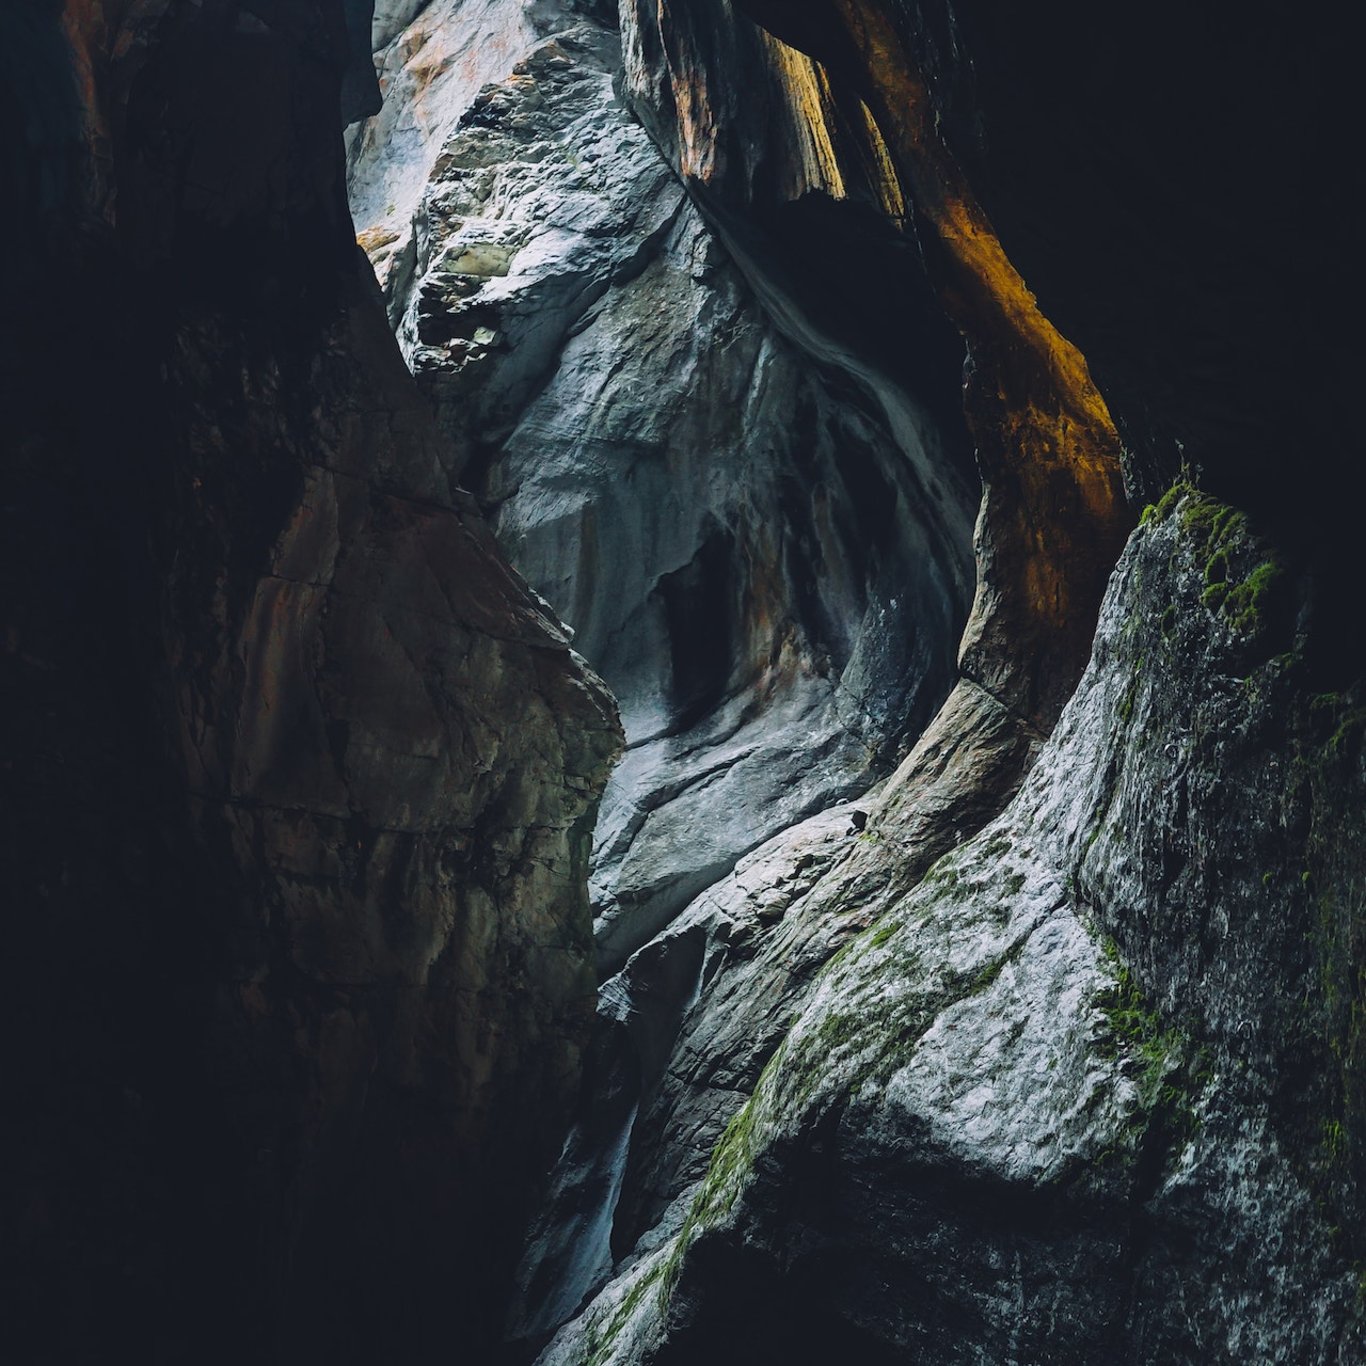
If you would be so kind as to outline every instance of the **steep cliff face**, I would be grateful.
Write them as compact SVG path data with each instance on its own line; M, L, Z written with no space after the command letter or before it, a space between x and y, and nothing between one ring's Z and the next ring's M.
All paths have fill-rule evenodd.
M404 351L458 451L453 475L478 492L517 566L576 630L576 644L615 690L630 745L608 788L598 829L593 885L600 970L608 977L583 1109L556 1179L556 1196L533 1239L519 1319L529 1331L555 1326L654 1215L652 1164L681 1162L664 1129L687 1121L703 1147L732 1110L736 1091L698 1084L697 1113L684 1122L664 1075L688 1001L741 961L698 927L737 861L806 819L865 789L905 752L950 687L953 651L968 607L969 499L956 405L958 342L930 305L920 266L875 196L896 193L871 167L830 168L839 185L811 179L779 134L751 155L784 161L775 202L815 227L829 214L828 260L820 262L807 240L782 277L733 260L612 87L622 59L614 32L566 5L516 12L538 32L499 26L494 9L454 5L376 37L389 100L417 102L368 126L352 146L351 195ZM890 362L864 324L875 311L828 285L832 271L849 269L870 289L874 264L883 267L877 286L908 318L908 347ZM518 56L505 79L473 92L463 71L433 57L495 29ZM413 165L430 176L402 228L382 217L373 189ZM1012 759L992 781L1007 791L1029 746L1023 718L1012 738L986 738L983 752ZM780 984L812 967L829 946L773 961L775 1022L792 1013ZM789 133L806 128L778 73L769 94ZM774 1044L772 1023L759 1045L728 1064L753 1078ZM964 707L999 730L1002 710L983 695ZM817 822L843 840L849 811ZM943 782L927 805L953 805ZM793 287L798 274L826 283L815 290ZM405 129L427 130L420 151ZM956 821L936 813L946 840Z
M6 792L22 799L6 816L4 881L21 972L6 995L6 1315L18 1359L378 1359L435 1350L451 1312L477 1352L532 1189L559 1145L593 1011L586 877L595 802L621 741L611 698L504 559L469 498L451 491L443 442L403 365L346 210L339 106L348 48L340 4L60 6L29 14L8 53L46 89L19 126L31 130L18 178L36 222L53 226L29 272L5 268L18 325L5 350L6 409L14 444L6 497Z
M841 809L776 838L698 900L603 989L604 1015L619 1026L597 1117L570 1140L558 1194L570 1222L543 1221L536 1246L588 1285L615 1259L616 1281L548 1351L546 1360L738 1359L758 1351L857 1351L872 1361L927 1350L934 1359L1168 1359L1192 1354L1351 1357L1360 1349L1356 1299L1359 1059L1348 1000L1358 1000L1360 878L1341 853L1361 824L1352 709L1323 682L1351 675L1355 655L1330 626L1340 544L1305 549L1300 502L1270 509L1261 490L1287 427L1259 401L1241 416L1260 428L1245 494L1273 542L1251 546L1239 515L1195 500L1180 511L1181 545L1146 530L1121 564L1087 683L1024 792L996 827L960 852L992 906L913 887L937 857L1001 808L1075 685L1126 523L1119 473L1150 489L1187 444L1190 389L1132 379L1153 357L1095 335L1136 448L1125 453L1085 360L1040 308L982 206L1007 204L1004 220L1026 242L1045 213L1042 190L993 173L988 136L962 147L953 136L1023 99L1019 78L971 105L971 56L949 15L875 3L751 10L773 26L767 35L719 3L623 7L627 90L771 313L799 337L857 338L861 323L791 266L875 207L889 230L913 223L924 269L969 348L965 403L986 488L977 534L978 592L952 697L892 781L860 803L874 818L853 848ZM847 938L902 901L916 909L904 992L896 979L885 923L818 974ZM1215 778L1269 793L1284 773L1287 791L1258 821L1226 816ZM1081 253L1037 265L1061 301L1094 286ZM528 1327L545 1326L568 1308L567 1282L530 1279ZM1186 451L1224 491L1239 487L1225 448L1207 432ZM793 207L792 185L825 202L822 237ZM1313 892L1320 837L1331 829L1334 888ZM861 332L881 371L898 371L882 325ZM866 1093L906 1070L914 1096L886 1103ZM1218 393L1196 403L1226 409L1249 375L1223 372ZM890 1215L870 1195L905 1161ZM1214 316L1231 288L1216 274L1200 293ZM1029 1241L1053 1221L1072 1231L1044 1253ZM1028 845L1027 867L1002 862L1001 839ZM1189 1309L1167 1305L1173 1283L1199 1284ZM1241 201L1215 192L1211 217L1236 217ZM847 1038L851 1065L816 1076ZM1129 724L1146 687L1157 700L1144 724ZM590 1191L616 1208L609 1236ZM1157 753L1193 770L1158 773ZM1258 653L1279 630L1279 657Z
M544 1353L544 1362L742 1360L762 1351L855 1352L861 1361L1354 1360L1363 1348L1359 1301L1359 1192L1351 1156L1357 1042L1341 1011L1340 912L1360 897L1361 718L1342 698L1310 697L1292 609L1306 585L1270 574L1268 552L1233 511L1180 489L1136 531L1113 578L1089 669L1016 800L975 838L940 860L914 890L880 888L859 909L876 922L832 961L713 1154L706 1175L638 1249L632 1266ZM837 867L798 892L803 924L849 918L848 880ZM869 823L875 848L899 840L894 820ZM1322 859L1324 826L1355 855Z
M366 128L353 150L352 194L362 235L388 285L391 314L406 355L458 450L454 474L481 498L516 565L576 631L576 645L611 684L621 706L630 748L605 797L593 877L600 965L612 971L743 855L786 826L867 786L924 724L950 684L952 648L968 601L969 492L955 464L956 431L925 409L911 376L874 386L844 353L799 334L795 344L768 320L644 132L612 92L621 59L615 32L571 6L544 4L529 10L461 5L427 9L401 33L378 27L379 65L398 108ZM482 51L514 54L500 80L477 90L449 55L419 91L411 83L478 32ZM426 169L426 185L408 201L403 231L379 214L374 186L408 174L408 165Z
M6 1315L28 1359L498 1360L583 1362L1359 1360L1363 1357L1366 755L1345 498L1324 498L1350 429L1361 171L1332 137L1351 85L1323 32L1261 8L1230 31L1184 9L1105 17L1069 0L1025 11L993 0L622 0L289 0L54 1L5 10L0 114L31 249L0 256L12 317L0 365L13 448L5 511L5 850L16 975L6 994Z

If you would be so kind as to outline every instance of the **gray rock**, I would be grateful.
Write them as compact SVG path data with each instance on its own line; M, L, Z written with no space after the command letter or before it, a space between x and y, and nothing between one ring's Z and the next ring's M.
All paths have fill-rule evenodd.
M774 905L733 922L730 910L736 861L776 840L764 859L804 857L807 818L861 792L887 772L932 714L952 680L952 649L969 604L970 495L944 470L940 430L917 399L799 320L772 321L613 87L620 58L615 37L566 7L539 6L534 21L546 35L477 95L455 80L393 95L417 102L429 137L420 153L404 131L408 115L388 114L353 147L352 199L406 355L458 451L449 477L467 483L493 514L502 546L575 635L575 644L615 691L629 746L610 783L597 829L592 888L603 996L586 1097L524 1267L520 1331L553 1328L606 1273L615 1255L696 1170L743 1086L750 1086L796 1005L784 995L840 942L821 936L803 953L794 932L764 958L772 1012L751 1047L735 1005L755 984L742 973L724 989L730 1036L698 1047L741 1080L718 1089L709 1076L690 1084L686 1104L662 1078L679 1030L716 1028L702 1001L742 955L740 940L777 923ZM405 202L413 224L392 241L374 186L412 173L428 178ZM430 12L380 54L384 66L408 46L451 43ZM675 1151L674 1127L690 1135Z
M1306 812L1356 810L1364 789L1360 748L1326 791L1321 766L1342 749L1301 729L1308 712L1277 601L1274 563L1231 512L1191 494L1136 532L1112 580L1090 668L1017 797L998 819L942 860L909 893L894 884L867 911L880 917L823 971L745 1105L729 1123L675 1233L650 1241L542 1355L542 1363L742 1360L757 1352L855 1353L860 1361L1355 1361L1364 1346L1350 1229L1358 1224L1348 1145L1351 1088L1332 1063L1332 958L1313 925L1355 885L1340 853L1326 864ZM838 866L806 894L834 911ZM1228 566L1221 595L1207 592L1210 549Z
M610 974L744 854L789 825L862 789L892 763L929 717L952 679L951 646L967 608L968 498L940 490L938 507L922 486L940 440L934 424L908 395L854 386L805 354L769 322L643 130L612 91L620 55L614 35L568 7L534 11L543 32L502 80L477 92L453 80L393 97L417 101L429 133L419 156L391 114L355 150L351 186L362 237L385 224L373 188L382 175L426 174L421 194L409 195L411 267L388 277L391 312L408 359L460 453L450 472L492 509L501 541L523 574L575 631L576 646L615 690L631 747L604 800L593 880L601 970ZM450 42L430 8L380 54L383 65L407 45ZM382 276L397 247L370 244Z

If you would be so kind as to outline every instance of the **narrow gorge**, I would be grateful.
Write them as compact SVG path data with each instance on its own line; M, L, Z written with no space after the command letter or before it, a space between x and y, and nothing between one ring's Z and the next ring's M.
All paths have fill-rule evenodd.
M659 1363L1353 1363L1366 1357L1366 647L1353 588L1363 191L1346 36L1285 6L1020 7L987 0L1 0L0 85L21 237L5 255L5 836L0 878L16 929L5 1028L5 1359L26 1362Z

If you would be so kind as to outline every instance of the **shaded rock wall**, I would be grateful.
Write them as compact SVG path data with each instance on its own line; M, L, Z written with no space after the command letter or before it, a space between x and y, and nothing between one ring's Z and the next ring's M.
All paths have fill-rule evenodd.
M739 7L821 61L865 95L910 53L936 128L1044 312L1084 353L1123 435L1127 478L1142 498L1156 498L1188 463L1215 494L1248 508L1283 542L1320 563L1314 611L1329 621L1352 608L1342 585L1351 521L1315 480L1292 477L1293 451L1314 462L1329 486L1360 447L1350 410L1362 344L1353 323L1366 295L1360 252L1365 187L1360 162L1349 150L1354 85L1346 52L1330 35L1271 4L1238 17L1168 3L1118 14L1063 0L1026 12L998 0L825 0L799 5L743 0ZM1334 685L1362 668L1360 650L1331 628L1313 633L1309 656Z
M1127 524L1120 486L1120 447L1109 413L1082 356L1039 310L935 124L924 76L896 27L877 7L841 7L830 46L838 63L827 66L756 27L727 0L695 5L629 6L628 78L635 100L685 177L756 263L754 271L779 282L785 253L768 244L805 233L782 208L782 186L797 173L848 213L861 197L879 205L884 236L902 244L901 273L928 280L967 346L963 401L985 490L975 541L978 559L977 601L960 649L959 668L1035 728L1048 729L1081 672L1101 593ZM867 295L879 300L880 325L872 328L847 306L832 305L802 279L787 287L795 306L837 328L863 334L880 367L904 384L915 354L916 314L931 311L924 285L918 308L888 313L879 292L883 262L870 258ZM737 106L754 71L803 136L793 137L779 120Z
M1082 360L1038 312L965 189L955 181L924 228L962 246L951 262L950 311L971 350L966 402L988 487L977 530L978 598L960 653L962 677L933 725L885 787L859 804L894 823L896 838L877 852L850 839L849 812L841 809L778 836L697 900L602 989L602 1014L609 1022L600 1094L619 1098L614 1125L589 1114L572 1137L556 1187L562 1227L552 1214L533 1234L533 1249L576 1272L580 1291L633 1246L702 1171L707 1154L800 1008L822 963L866 920L869 898L914 883L934 859L994 814L1009 797L1079 672L1120 525L1118 442ZM907 189L934 184L948 162L932 150L901 164L865 100L832 84L825 70L721 5L623 8L627 90L779 327L875 395L903 394L931 380L953 343L938 332L921 252L909 232ZM570 1307L564 1286L551 1290L533 1260L527 1271L525 1327L548 1326L544 1303ZM916 468L926 490L955 476L948 452L922 453ZM804 906L820 869L834 864L843 896ZM609 1239L588 1193L605 1191L616 1208ZM833 252L844 271L843 291L831 290L826 263ZM892 631L908 629L905 609L889 616ZM695 818L704 832L715 816Z
M533 1186L558 1147L593 1012L586 872L595 802L620 743L613 703L553 618L507 566L470 499L451 493L444 444L402 363L345 204L339 101L349 53L341 5L164 4L34 8L6 30L6 99L24 106L17 181L38 232L28 263L4 263L13 320L3 354L8 457L5 508L5 889L19 973L5 1000L5 1309L14 1360L285 1358L369 1361L445 1348L451 1314L476 1355Z
M649 1221L672 1176L646 1176L655 1162L677 1167L681 1154L659 1138L672 1122L692 1124L702 1154L736 1102L738 1087L697 1086L697 1116L668 1121L677 1100L659 1094L688 1004L734 954L698 949L714 892L744 855L884 775L928 721L952 680L952 654L968 604L969 497L958 403L959 342L931 306L918 258L887 215L903 209L880 161L832 160L813 142L768 185L799 252L779 273L757 271L728 235L721 244L612 87L622 61L615 33L566 5L519 10L453 5L425 9L405 31L376 25L377 61L394 103L352 145L352 200L407 359L456 445L455 477L477 491L515 563L576 630L576 644L614 687L629 743L603 802L593 880L600 968L608 977L582 1110L556 1178L556 1196L533 1237L517 1321L529 1333L555 1326ZM519 52L506 78L473 92L454 50L480 33ZM787 158L786 139L810 128L778 69L767 93L782 132L748 146L752 158ZM420 171L430 178L393 222L373 190ZM1013 759L995 784L1007 791L1028 749L1027 726L982 752ZM739 1023L736 1075L754 1077L777 1039L770 1024L753 1053ZM819 960L770 963L776 1020L791 1016L778 985ZM844 841L848 812L820 823ZM900 323L870 329L889 301ZM962 820L939 819L946 840Z
M348 140L351 191L381 290L358 260L342 188L337 114L374 111L361 3L71 4L5 10L5 169L36 232L1 264L15 319L2 360L14 469L5 503L5 879L22 972L6 996L5 1272L11 1322L32 1359L491 1356L536 1179L561 1152L519 1271L510 1331L546 1361L1358 1359L1362 1354L1362 733L1345 498L1319 511L1350 437L1356 176L1331 135L1350 86L1322 34L1259 9L1230 34L1201 16L1103 21L1062 0L1038 14L991 1L623 4L621 50L600 4L385 0L373 15L384 103ZM597 827L599 1012L590 1022L589 829L618 735L610 701L542 600L505 566L476 503L621 697L630 744ZM1130 517L1120 492L1164 485L1184 459L1243 514L1181 484L1143 519L1096 611ZM984 487L967 634L969 492L960 400Z

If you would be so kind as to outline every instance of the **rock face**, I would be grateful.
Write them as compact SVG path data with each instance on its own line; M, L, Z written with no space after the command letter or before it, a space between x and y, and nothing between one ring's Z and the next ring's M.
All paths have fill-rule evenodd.
M1354 457L1354 387L1342 377L1360 362L1362 341L1352 321L1366 304L1366 275L1358 249L1366 172L1342 137L1353 122L1351 57L1314 26L1289 23L1275 9L1260 9L1233 29L1213 10L1196 16L1177 2L1104 15L1081 0L1056 0L1028 13L992 0L813 0L738 0L735 6L814 58L876 108L878 84L895 90L909 58L923 92L926 123L945 142L1012 260L1052 321L1084 354L1123 436L1127 477L1143 498L1153 499L1177 477L1183 461L1199 469L1212 493L1244 507L1296 551L1319 562L1315 610L1328 620L1353 612L1346 560L1355 534L1340 500L1325 500L1318 480L1295 478L1292 452L1317 452L1328 472ZM1362 667L1361 650L1330 629L1314 633L1309 650L1333 687ZM1268 194L1266 167L1285 170Z
M543 1355L544 1363L738 1360L762 1351L847 1352L867 1361L1356 1360L1364 1344L1357 1303L1360 1214L1348 1150L1355 1042L1339 1011L1338 912L1360 893L1359 821L1333 825L1335 856L1321 855L1325 812L1360 811L1363 771L1359 716L1338 699L1310 704L1292 626L1294 592L1236 514L1193 492L1172 497L1134 536L1116 572L1087 674L1018 796L997 820L937 864L913 891L880 887L859 914L875 922L847 945L811 990L751 1096L715 1149L707 1172L628 1269ZM847 878L837 866L796 891L805 924L848 921ZM899 838L895 820L868 824L874 851ZM1223 558L1222 593L1209 593L1210 551Z
M492 7L449 6L443 20L430 7L404 32L376 29L390 100L416 99L416 108L386 115L357 139L351 176L358 223L389 289L391 313L407 358L460 451L453 473L486 503L513 562L576 630L576 645L615 690L630 746L603 802L594 877L600 967L611 972L746 853L794 822L866 787L921 729L951 683L951 651L968 604L969 499L948 433L906 382L897 388L809 329L770 322L644 132L612 92L620 55L615 33L569 6L518 11L538 36L513 28L497 40L522 53L502 80L477 92L454 69L411 94L407 85L455 40L496 21ZM403 230L377 213L376 184L396 182L410 164L430 168ZM420 156L409 144L412 126L428 130Z
M559 1146L592 1017L591 937L585 883L595 805L621 738L611 698L502 556L469 497L451 492L444 443L403 365L347 212L338 103L347 51L341 5L169 4L36 10L17 31L19 66L49 81L19 127L31 130L16 179L41 233L36 270L13 272L17 346L6 336L4 379L13 448L6 499L6 791L23 799L6 817L3 881L14 915L16 980L6 995L6 1315L17 1360L376 1360L443 1350L448 1313L477 1354L534 1187ZM69 328L81 321L80 398L72 398Z
M3 507L7 947L4 1262L7 1325L19 1360L541 1361L545 1363L1360 1361L1365 1342L1366 757L1349 499L1325 496L1353 419L1359 163L1334 145L1355 85L1321 29L1258 10L1232 31L1184 8L1112 17L1070 0L1024 9L987 0L621 0L50 1L6 9L0 52L1 163L30 246L0 257L11 318L0 359L11 458Z
M406 356L458 451L452 475L478 492L518 568L576 630L576 645L611 684L623 712L629 751L611 780L599 822L593 884L600 970L608 977L582 1111L526 1265L518 1331L539 1332L562 1319L642 1227L651 1163L678 1161L669 1142L646 1140L673 1105L657 1093L687 1003L729 955L696 951L738 860L796 825L869 787L923 728L952 681L952 651L968 606L969 501L954 403L957 343L941 323L913 322L908 354L889 369L857 328L733 263L612 86L622 58L615 33L579 11L545 4L525 13L537 33L502 27L490 7L427 8L407 30L375 29L391 109L353 142L352 201ZM912 319L929 318L919 265L873 208L792 174L781 187L783 203L837 206L825 275L845 270L869 244L895 267L883 284ZM518 53L505 79L474 92L458 66L432 59L479 30ZM777 1020L791 1015L780 985L834 949L828 942L793 963L770 963ZM374 187L408 182L417 167L430 177L396 222ZM699 1145L723 1123L733 1097L700 1085ZM1007 791L1029 746L1022 731L997 745L1016 767L996 782ZM773 1024L747 1064L751 1081L776 1041Z
M534 1337L569 1311L577 1294L610 1274L610 1286L547 1351L546 1361L742 1359L781 1352L896 1360L1172 1359L1201 1354L1352 1355L1359 1349L1353 1283L1355 1206L1356 1042L1343 1003L1359 952L1357 875L1334 855L1335 887L1311 905L1305 884L1248 915L1228 973L1210 970L1212 932L1167 913L1134 930L1135 886L1107 884L1081 829L1101 845L1104 801L1127 760L1134 782L1107 856L1163 900L1182 857L1200 869L1189 894L1205 924L1223 926L1255 889L1203 876L1211 847L1239 864L1238 842L1210 790L1226 759L1245 754L1250 789L1293 769L1300 783L1254 846L1280 852L1263 889L1317 856L1303 828L1354 830L1358 792L1322 780L1324 730L1308 718L1325 646L1305 625L1332 599L1311 559L1290 654L1256 683L1277 689L1292 723L1225 696L1221 680L1267 629L1253 604L1280 572L1249 548L1235 514L1186 508L1185 579L1121 567L1110 609L1190 631L1165 661L1148 727L1129 726L1144 650L1107 654L1103 629L1075 733L1064 725L1007 817L959 854L986 900L911 890L934 860L1001 809L1075 685L1124 525L1118 437L1084 359L1037 307L938 127L944 74L880 5L833 5L835 31L774 14L772 25L822 62L746 26L728 4L624 6L626 89L775 319L864 377L890 369L884 338L792 270L814 239L788 198L793 183L825 200L823 249L873 204L891 230L912 206L928 273L970 349L965 401L987 490L977 532L978 594L959 657L964 678L895 777L860 803L874 818L856 842L840 808L780 835L701 896L605 985L590 1099L565 1151L552 1204L534 1231L516 1327ZM1193 797L1178 791L1164 818L1175 830L1160 849L1141 836L1156 755L1191 728L1220 738ZM822 976L821 966L872 918L903 901L916 915L903 992L894 957L849 950ZM1267 1022L1253 1064L1251 991L1271 981L1274 1000L1305 1002ZM820 1082L830 1051L863 1027L867 1050ZM1126 465L1138 486L1166 459L1152 442ZM894 1216L879 1213L883 1171L900 1164ZM891 1102L864 1095L872 1076L888 1090L904 1066L908 1091ZM1162 709L1173 685L1204 710L1197 720ZM1351 709L1339 714L1334 764L1350 763ZM1055 1221L1069 1231L1044 1256L1028 1244ZM1186 1310L1165 1305L1185 1276L1201 1286ZM737 1184L755 1201L727 1223ZM873 1026L888 998L904 998L883 1029ZM1023 865L1002 858L1001 838L1025 851ZM921 1309L911 1287L927 1284L939 1298ZM987 1284L1014 1259L1014 1283ZM1205 640L1208 614L1231 605ZM991 1227L998 1196L1010 1215Z

